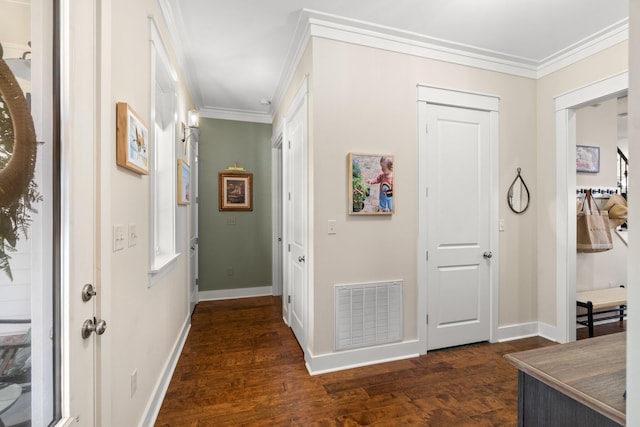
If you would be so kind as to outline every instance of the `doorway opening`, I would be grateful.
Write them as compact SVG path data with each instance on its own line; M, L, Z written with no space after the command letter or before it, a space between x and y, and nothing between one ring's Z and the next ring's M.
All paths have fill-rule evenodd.
M557 178L556 191L557 232L556 236L556 302L556 338L558 342L564 343L576 340L576 270L577 266L576 241L576 177L577 109L624 96L628 89L628 73L624 72L560 96L556 98L556 174Z

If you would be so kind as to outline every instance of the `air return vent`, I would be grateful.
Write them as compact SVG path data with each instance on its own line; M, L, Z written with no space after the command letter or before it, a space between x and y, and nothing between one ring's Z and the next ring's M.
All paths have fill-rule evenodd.
M340 350L364 347L399 341L402 339L403 299L402 281L339 285L335 286L335 350Z

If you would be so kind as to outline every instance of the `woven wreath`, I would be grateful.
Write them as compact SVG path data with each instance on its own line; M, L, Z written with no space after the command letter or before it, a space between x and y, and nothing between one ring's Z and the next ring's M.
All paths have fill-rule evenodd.
M13 74L4 60L0 58L0 101L4 102L9 113L14 135L13 152L9 160L0 172L0 208L10 206L26 192L32 179L36 160L37 146L35 130L27 102L24 95ZM1 116L0 121L5 119Z

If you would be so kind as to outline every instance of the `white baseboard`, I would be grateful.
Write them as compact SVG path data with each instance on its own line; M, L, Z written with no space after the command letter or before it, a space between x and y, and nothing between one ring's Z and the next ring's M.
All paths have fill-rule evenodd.
M181 332L177 339L171 354L159 379L155 387L151 398L146 407L141 421L138 427L150 427L154 425L161 407L169 385L186 341L191 325L190 314L186 319Z
M305 353L306 366L310 375L315 375L343 370L365 366L410 358L419 356L419 342L415 340L372 347L349 350L315 356Z
M538 322L538 335L544 338L555 342L559 342L558 337L557 330L556 326L549 325L543 322Z
M539 335L539 327L538 322L531 322L527 323L519 324L512 325L502 326L498 328L498 337L497 341L502 342L525 338Z
M221 300L253 297L262 296L272 296L272 286L263 286L259 287L242 288L207 291L199 291L199 301Z

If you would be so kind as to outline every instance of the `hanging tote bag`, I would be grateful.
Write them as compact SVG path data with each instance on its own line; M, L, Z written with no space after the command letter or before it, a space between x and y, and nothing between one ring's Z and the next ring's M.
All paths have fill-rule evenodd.
M584 252L589 253L606 251L613 248L611 232L610 231L608 213L600 210L597 204L593 199L589 190L588 190L585 195L582 205L582 209L577 213L577 252Z

